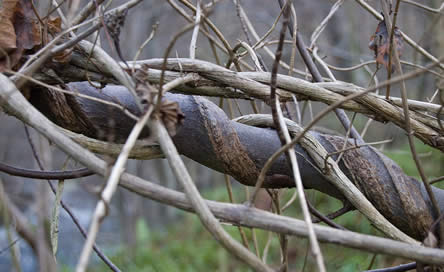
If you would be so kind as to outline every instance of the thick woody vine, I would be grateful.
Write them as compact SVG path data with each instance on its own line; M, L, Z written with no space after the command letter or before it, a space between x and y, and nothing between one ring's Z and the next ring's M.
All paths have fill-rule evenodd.
M330 242L364 250L409 258L424 264L443 264L444 252L426 241L435 234L438 240L443 232L433 232L443 206L444 191L431 186L416 158L424 185L404 174L396 164L365 143L343 111L348 110L365 115L377 121L392 122L407 132L413 157L417 157L412 140L414 136L433 148L444 151L444 133L442 125L442 105L407 99L405 81L429 72L442 78L433 68L443 69L442 60L431 55L395 26L400 1L396 2L393 25L383 0L385 33L380 25L373 39L385 38L370 44L376 55L376 61L389 69L388 80L371 87L365 88L336 80L326 64L317 54L316 40L328 20L338 9L343 1L336 3L312 40L308 51L296 27L296 13L288 1L280 1L282 26L276 54L272 53L264 42L277 24L262 38L257 35L239 1L235 1L237 13L247 37L250 32L257 42L240 43L233 48L209 17L213 3L206 5L197 0L197 7L185 0L167 2L190 23L174 37L162 59L124 61L119 46L120 28L128 11L141 1L132 0L119 7L87 20L94 10L101 7L103 1L91 2L64 22L39 16L28 1L10 1L2 7L3 17L11 22L4 30L32 36L17 36L15 41L0 39L2 50L0 104L2 110L34 128L86 168L58 171L25 169L0 163L0 171L27 178L66 180L94 174L102 176L106 182L95 211L88 235L79 227L87 240L75 271L86 271L91 251L95 251L113 271L120 271L94 243L101 221L107 214L108 205L118 185L138 194L175 207L197 213L203 224L218 242L231 253L257 271L274 271L259 256L228 235L216 219L222 219L239 226L265 229L280 234L281 270L288 270L288 235L309 237L318 270L325 271L324 259L316 241ZM257 187L251 199L252 204L259 188L280 188L297 186L306 222L282 216L278 197L271 193L277 215L245 205L227 204L204 200L200 195L180 158L179 153L213 169L230 175L243 184ZM315 207L304 201L302 185L325 193L340 200L358 210L389 238L370 237L356 233L312 224L308 209L316 214ZM126 173L124 167L128 158L149 159L166 157L178 180L185 190L185 195ZM263 101L272 107L273 123L270 116L254 115L231 120L214 104L203 98L191 95L199 95ZM328 105L303 129L283 118L279 104L296 100L321 101ZM280 60L287 28L292 36L292 52L300 52L314 82L277 73L280 66L302 73ZM403 73L398 53L402 39L429 59L431 63L408 73ZM213 52L220 50L228 55L229 61L225 67L196 59L195 53L198 34L204 35L210 42ZM331 136L312 131L312 127L330 111L335 112L347 132L346 137ZM98 46L83 39L101 28L105 30L121 61L114 60ZM193 29L189 58L168 58L172 46L181 35ZM260 46L274 58L272 73L263 72L264 62L255 53ZM32 245L37 244L24 220L18 220L22 236ZM20 13L35 19L19 26L6 11ZM5 196L1 198L11 217L22 218L21 214ZM397 83L402 84L402 98L389 97L389 87ZM383 17L364 1L356 1L379 20ZM117 159L110 165L93 153L112 155ZM251 54L256 67L255 72L242 57ZM325 81L312 58L326 71L330 78ZM387 86L387 96L380 96L371 92ZM75 33L79 27L87 25L86 31ZM51 259L48 247L42 256ZM234 54L242 46L247 53ZM392 63L398 72L391 74ZM71 214L65 203L59 204ZM336 224L317 214L331 225ZM427 247L420 246L425 238ZM50 241L58 241L53 234ZM441 12L443 7L432 11Z

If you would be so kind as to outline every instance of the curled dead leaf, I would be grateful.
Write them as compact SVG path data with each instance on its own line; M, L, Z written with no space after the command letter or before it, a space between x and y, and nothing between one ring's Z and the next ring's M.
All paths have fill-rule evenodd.
M185 116L184 115L180 109L180 108L177 102L170 101L166 99L163 99L162 102L160 109L160 117L168 132L171 137L172 137L176 134L178 126L181 125L182 122Z
M12 69L18 62L25 51L33 48L41 43L41 34L38 22L35 17L32 7L32 2L27 0L4 0L0 10L0 61L0 73L6 69L4 68Z
M154 95L158 94L157 93L157 90L151 86L151 85L148 80L148 74L147 72L149 68L144 65L139 69L136 69L136 70L133 75L133 79L135 80L136 86L135 88L136 92L140 99L142 104L148 105L148 104L152 103ZM131 70L128 71L131 72Z
M375 32L370 38L369 47L375 54L376 63L384 65L388 70L389 61L390 39L390 32L388 31L384 20L379 22ZM393 39L393 43L397 50L400 57L402 55L403 43L403 39L400 30L395 26ZM394 67L393 60L391 70L393 73Z
M56 36L58 34L62 31L62 21L60 17L54 17L52 18L48 18L45 22L46 25L48 29L48 32L52 34L52 36ZM70 48L62 51L56 54L52 57L52 61L60 63L66 63L70 61L72 54L72 48Z
M0 51L4 51L9 52L13 49L16 49L16 36L13 23L12 24L12 19L14 15L14 11L17 4L18 0L4 0L1 7L0 12L0 46L1 50ZM2 57L4 52L0 52L0 56Z
M61 31L61 26L62 22L61 17L55 17L53 18L49 18L46 22L48 27L48 31L51 33L60 33Z
M158 90L151 85L148 80L148 71L149 67L143 64L142 67L136 70L133 74L133 78L136 84L136 92L140 99L142 104L146 107L152 107L157 100ZM163 98L158 112L156 117L161 119L171 137L175 135L177 131L177 127L183 122L184 116L177 102L170 101L164 98Z

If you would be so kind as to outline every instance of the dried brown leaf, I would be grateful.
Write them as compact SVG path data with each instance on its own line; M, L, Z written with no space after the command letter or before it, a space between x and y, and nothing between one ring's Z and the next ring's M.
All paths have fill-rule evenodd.
M372 35L370 39L369 48L374 51L375 55L376 63L384 65L388 70L389 60L390 38L390 34L386 26L385 21L380 21L376 29L375 34ZM395 26L393 41L394 47L395 45L400 57L402 55L403 43L403 39L401 35L400 30ZM392 61L392 65L391 69L394 70L394 61Z
M61 31L61 27L62 21L60 17L54 17L56 18L51 18L46 22L48 27L48 31L51 33L60 33Z
M0 48L7 52L12 50L16 48L16 36L12 20L14 13L18 0L4 0L1 7L0 12ZM3 57L3 52L0 52L1 56Z
M15 28L15 32L17 37L17 46L26 49L33 49L36 45L40 45L41 41L41 34L39 24L36 18L33 10L31 1L25 0L20 0L17 6L15 11L13 23Z
M177 102L173 102L165 99L162 99L162 104L160 108L160 112L161 118L170 136L173 137L176 133L177 128L182 122L184 118L184 114L181 111L179 106Z
M56 54L52 57L52 60L55 62L62 63L66 63L70 61L71 59L72 54L73 50L71 49L66 49Z
M50 18L45 22L47 27L48 27L48 32L52 34L54 36L62 31L62 21L60 17L53 17L55 18ZM72 51L74 51L70 48L66 49L61 52L56 54L52 57L52 61L60 63L66 63L70 61L72 55Z
M25 50L34 48L35 46L40 44L41 38L41 34L38 22L35 18L34 12L32 8L32 2L27 0L4 0L0 12L0 58L0 72L4 71L5 68L11 69L17 64Z

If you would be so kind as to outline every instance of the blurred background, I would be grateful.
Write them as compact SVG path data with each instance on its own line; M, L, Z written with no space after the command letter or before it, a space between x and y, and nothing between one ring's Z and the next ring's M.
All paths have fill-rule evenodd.
M248 271L247 267L236 260L217 244L203 228L196 217L136 195L120 188L113 198L109 215L102 224L97 243L122 271ZM326 63L339 67L348 67L374 59L374 54L368 47L369 40L379 22L355 1L346 0L333 16L317 41L318 53ZM154 25L158 25L154 37L143 50L139 59L163 57L165 49L177 32L188 23L166 1L146 0L130 10L120 37L120 46L124 59L133 60L135 53L150 34ZM24 124L0 112L0 158L3 162L24 168L38 169L28 140L33 142L47 169L77 168L82 167L68 159L66 155L29 128L30 139L26 136ZM398 27L429 52L438 57L444 56L444 19L437 13L429 12L403 1L398 16ZM24 213L30 221L37 225L38 206L36 202L37 194L44 194L47 201L47 215L51 214L54 198L45 181L40 181L15 177L0 173L7 194ZM83 226L87 229L103 180L94 176L64 182L63 200L74 212ZM415 166L412 162L405 132L390 124L384 124L375 121L371 123L364 139L368 142L392 139L391 143L376 147L395 160L410 175L418 177ZM329 271L355 271L365 269L373 262L375 267L399 264L406 260L379 255L373 260L374 255L331 245L321 245ZM62 209L60 215L58 264L61 271L72 271L78 259L84 240L75 226ZM223 34L233 48L239 41L247 41L233 2L228 0L216 1L207 15ZM327 0L293 1L297 15L298 30L308 46L314 30L328 14L335 1ZM13 240L23 271L36 271L37 261L27 243L14 233L8 238L8 229L3 223L0 232L0 271L13 271L9 245ZM184 158L191 175L206 198L229 202L223 175ZM277 1L265 0L242 0L241 4L259 35L263 35L269 30L280 11ZM147 161L128 161L127 171L170 188L180 190L165 160L160 159ZM306 239L292 237L289 244L290 271L312 271L315 267L311 258L307 258L308 246ZM409 98L428 102L437 89L437 76L428 73L408 82ZM431 178L444 175L444 156L418 141L417 146L427 174ZM376 69L375 63L352 71L333 71L336 78L364 87L374 84L372 76ZM358 212L352 212L339 218L337 222L352 230L364 233L378 234ZM339 202L317 192L309 191L308 195L317 208L326 214L341 207ZM191 36L191 32L179 37L169 57L189 57L189 47ZM215 62L215 58L207 39L200 33L195 58ZM405 42L402 59L424 66L428 61ZM273 234L267 260L271 264L279 264L279 240ZM333 114L320 121L319 126L345 134L344 130ZM234 117L253 112L249 102L238 100L239 108L224 109ZM248 199L246 189L232 180L236 202L241 203ZM315 114L326 105L313 102L305 111L303 124L310 120L310 111ZM108 271L94 253L90 271ZM273 61L262 48L256 52L261 56L267 69L271 70ZM261 253L269 236L267 232L256 230ZM361 132L369 119L364 116L356 115L354 124ZM106 36L101 32L101 46L117 59L116 53L111 50ZM298 205L294 204L285 214L300 218ZM422 4L438 9L443 1L425 0ZM386 69L380 69L375 75L380 82L386 79ZM292 46L287 46L282 60L289 62ZM281 24L276 29L267 40L272 41L277 40ZM304 71L303 62L297 53L295 67ZM371 0L366 2L381 12L380 1ZM239 238L237 227L225 226L230 233ZM218 56L223 65L229 58L218 49ZM40 1L39 7L43 15L48 1ZM283 192L283 199L289 199L294 191L287 190ZM396 85L391 92L391 96L400 96ZM125 1L113 0L110 7L115 7ZM404 72L411 71L414 67L404 66ZM288 74L287 70L280 68L279 73ZM269 44L270 49L275 52L275 44ZM247 236L251 239L252 231L246 230ZM179 4L183 9L192 14L188 9ZM88 1L81 1L81 7ZM252 63L248 56L245 61ZM269 112L265 106L262 111ZM250 35L252 42L257 41ZM206 4L213 1L201 1Z

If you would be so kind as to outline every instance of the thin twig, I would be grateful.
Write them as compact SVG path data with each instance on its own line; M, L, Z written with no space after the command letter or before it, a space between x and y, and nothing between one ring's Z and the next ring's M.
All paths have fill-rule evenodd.
M336 223L326 216L321 213L307 200L307 205L309 209L312 214L320 219L320 221L321 221L334 228L345 230L346 230L344 227Z
M133 97L137 107L141 111L143 111L142 102L141 104L140 98L137 94L135 88L135 83L117 62L102 49L98 47L87 41L83 40L77 44L86 52L89 52L95 58L97 62L116 78L120 83L126 87Z
M419 3L411 0L400 0L403 2L411 5L422 9L429 12L435 13L439 13L443 10L444 6L444 4L443 2L439 8L432 8L430 7Z
M239 9L240 15L244 20L245 21L248 28L257 42L253 45L253 49L258 49L263 47L266 53L274 60L275 56L271 50L267 47L265 42L264 41L272 32L275 28L282 14L282 9L270 28L262 37L259 37L259 36L253 26L242 6L239 6ZM279 64L286 69L291 69L290 65L289 65L281 60ZM298 75L306 76L307 74L299 70L295 69L291 70Z
M323 20L316 28L313 32L310 39L310 48L314 48L316 42L322 32L325 28L328 22L333 16L336 12L341 6L343 4L344 0L339 0L335 2L335 3L331 8L328 14Z
M165 154L176 177L184 189L187 197L193 207L204 225L208 230L228 251L241 259L251 267L257 271L273 271L272 269L260 261L260 259L231 237L221 226L208 207L199 193L176 149L171 139L162 123L158 120L154 120L150 123L150 127L157 133L157 137L162 149Z
M430 180L430 184L431 184L444 180L444 176L439 176L441 177L438 177L434 179Z
M298 49L303 59L306 66L310 72L313 78L317 82L323 82L323 79L319 71L313 61L309 55L306 47L299 32L297 33L296 40ZM350 128L352 137L358 141L358 143L364 143L363 139L353 126L345 113L342 109L335 108L334 111L337 117L340 121L343 126L346 130ZM288 26L290 33L293 33L292 24L288 24ZM278 0L281 7L283 6L283 0ZM289 18L292 20L292 17Z
M22 272L22 268L20 264L20 248L16 244L20 239L20 237L14 239L14 236L12 228L14 228L13 223L7 210L1 203L0 205L0 209L3 222L2 221L3 226L6 230L7 239L9 244L8 246L0 250L0 257L5 251L9 250L11 255L12 265L15 269L16 272ZM5 194L3 186L3 182L4 181L0 180L0 198Z
M353 66L347 67L338 67L327 63L327 65L330 69L338 71L352 71L366 66L370 64L374 64L377 62L374 60L369 60L371 61L360 62L362 63ZM417 68L425 69L425 67L421 65L410 62L409 61L401 60L401 64ZM433 75L444 79L444 76L437 72L432 70L428 70L429 73L433 74Z
M288 238L285 234L281 234L279 235L279 239L281 250L281 264L279 270L279 271L286 272L288 271ZM272 207L274 207L274 211L277 215L281 215L282 211L281 210L279 198L279 191L277 190L271 190L267 189L267 191L272 200Z
M411 130L411 126L410 113L408 108L407 99L407 91L405 81L401 81L401 95L403 103L403 109L408 140L411 151L412 156L414 160L416 167L420 175L427 193L432 204L433 210L437 217L439 217L441 213L437 200L434 194L430 184L417 154L413 136ZM395 65L401 76L403 73L402 68L399 57L399 53L396 47L394 47L394 57ZM392 23L389 16L384 19L388 29L393 29ZM439 231L440 237L444 237L444 223L439 223ZM384 14L388 14L388 3L382 0L382 5ZM397 0L395 8L395 12L396 14L399 8L400 0ZM441 245L444 245L444 239L441 239Z
M444 70L444 64L439 59L428 52L423 48L420 46L412 39L406 34L404 32L400 31L401 34L404 40L405 41L417 51L424 56L433 62L438 63L437 65L442 69ZM381 21L384 19L382 15L372 7L363 0L356 0L360 5L378 20Z
M367 270L363 272L403 272L412 270L416 268L417 266L416 262L412 262L412 263L403 264L396 266L377 269Z
M224 178L228 194L230 202L231 203L235 203L234 200L232 188L230 178L230 176L226 174L224 174ZM245 248L249 249L248 240L244 230L243 231L242 227L238 226L239 233L241 237L242 241L243 244Z
M73 170L65 171L43 171L26 169L13 166L0 162L0 172L6 173L10 175L24 177L32 179L53 179L58 180L62 179L64 180L71 179L75 179L88 176L95 174L87 168L82 168Z
M155 110L154 108L155 113L158 113L160 109L161 104L161 100L163 96L164 90L164 79L166 68L166 63L168 59L168 56L179 37L180 37L191 29L196 25L194 23L186 26L176 34L174 36L168 45L168 46L165 51L161 70L161 74L159 80L159 86L158 88L159 92L157 96L157 102L155 105Z
M133 62L137 61L139 56L140 55L142 51L145 47L153 38L157 30L159 23L157 22L152 26L152 30L149 36L148 37L142 44L138 49L135 55L134 54ZM135 67L133 65L133 72L134 74L134 69Z
M7 214L8 217L11 222L14 222L15 231L27 242L34 252L36 254L38 254L38 241L34 229L35 227L31 225L24 214L20 210L11 200L4 190L3 181L0 177L0 210ZM54 260L47 245L43 244L44 247L39 248L42 250L41 254L45 255L49 260Z
M351 211L355 210L355 208L351 205L349 201L344 201L343 207L326 215L325 217L331 220L335 219ZM314 223L318 223L322 220L318 220L314 219L313 221Z
M192 36L190 44L189 53L191 59L195 59L196 50L197 46L196 46L199 30L202 12L201 7L201 1L199 0L197 0L196 7L197 5L196 12L194 26L193 33L192 31Z
M82 235L86 240L87 234L85 230L82 226L77 218L69 207L65 204L63 200L61 200L60 203L63 209L67 212L71 219L79 230ZM101 250L95 243L93 248L96 253L99 257L112 271L116 272L120 272L120 270ZM25 132L34 158L37 163L38 167L43 171L45 170L35 147L32 140L27 126L25 126ZM54 195L56 194L56 190L50 180L47 180L49 186Z
M289 0L287 0L285 4L280 7L284 9L282 27L280 33L280 41L276 50L271 76L270 93L270 100L272 101L271 105L274 123L282 145L289 143L291 139L285 124L280 107L279 100L276 95L276 88L277 74L280 60L282 55L283 43L289 22L290 12ZM305 221L309 230L309 237L312 254L314 255L317 265L318 271L326 271L321 251L313 227L306 201L299 169L294 149L289 149L286 154L287 160L292 169L294 179L299 196L300 203L304 218ZM255 190L251 199L251 203L254 203L255 198L260 187L256 185ZM285 245L285 238L281 238L281 239ZM285 255L283 260L286 260Z
M99 231L100 223L106 215L112 197L117 187L120 177L123 172L128 156L138 137L150 117L154 107L150 107L147 111L134 126L115 164L112 169L105 188L102 191L100 200L97 205L91 221L88 236L80 255L79 261L76 267L76 272L82 272L86 271L93 245Z

